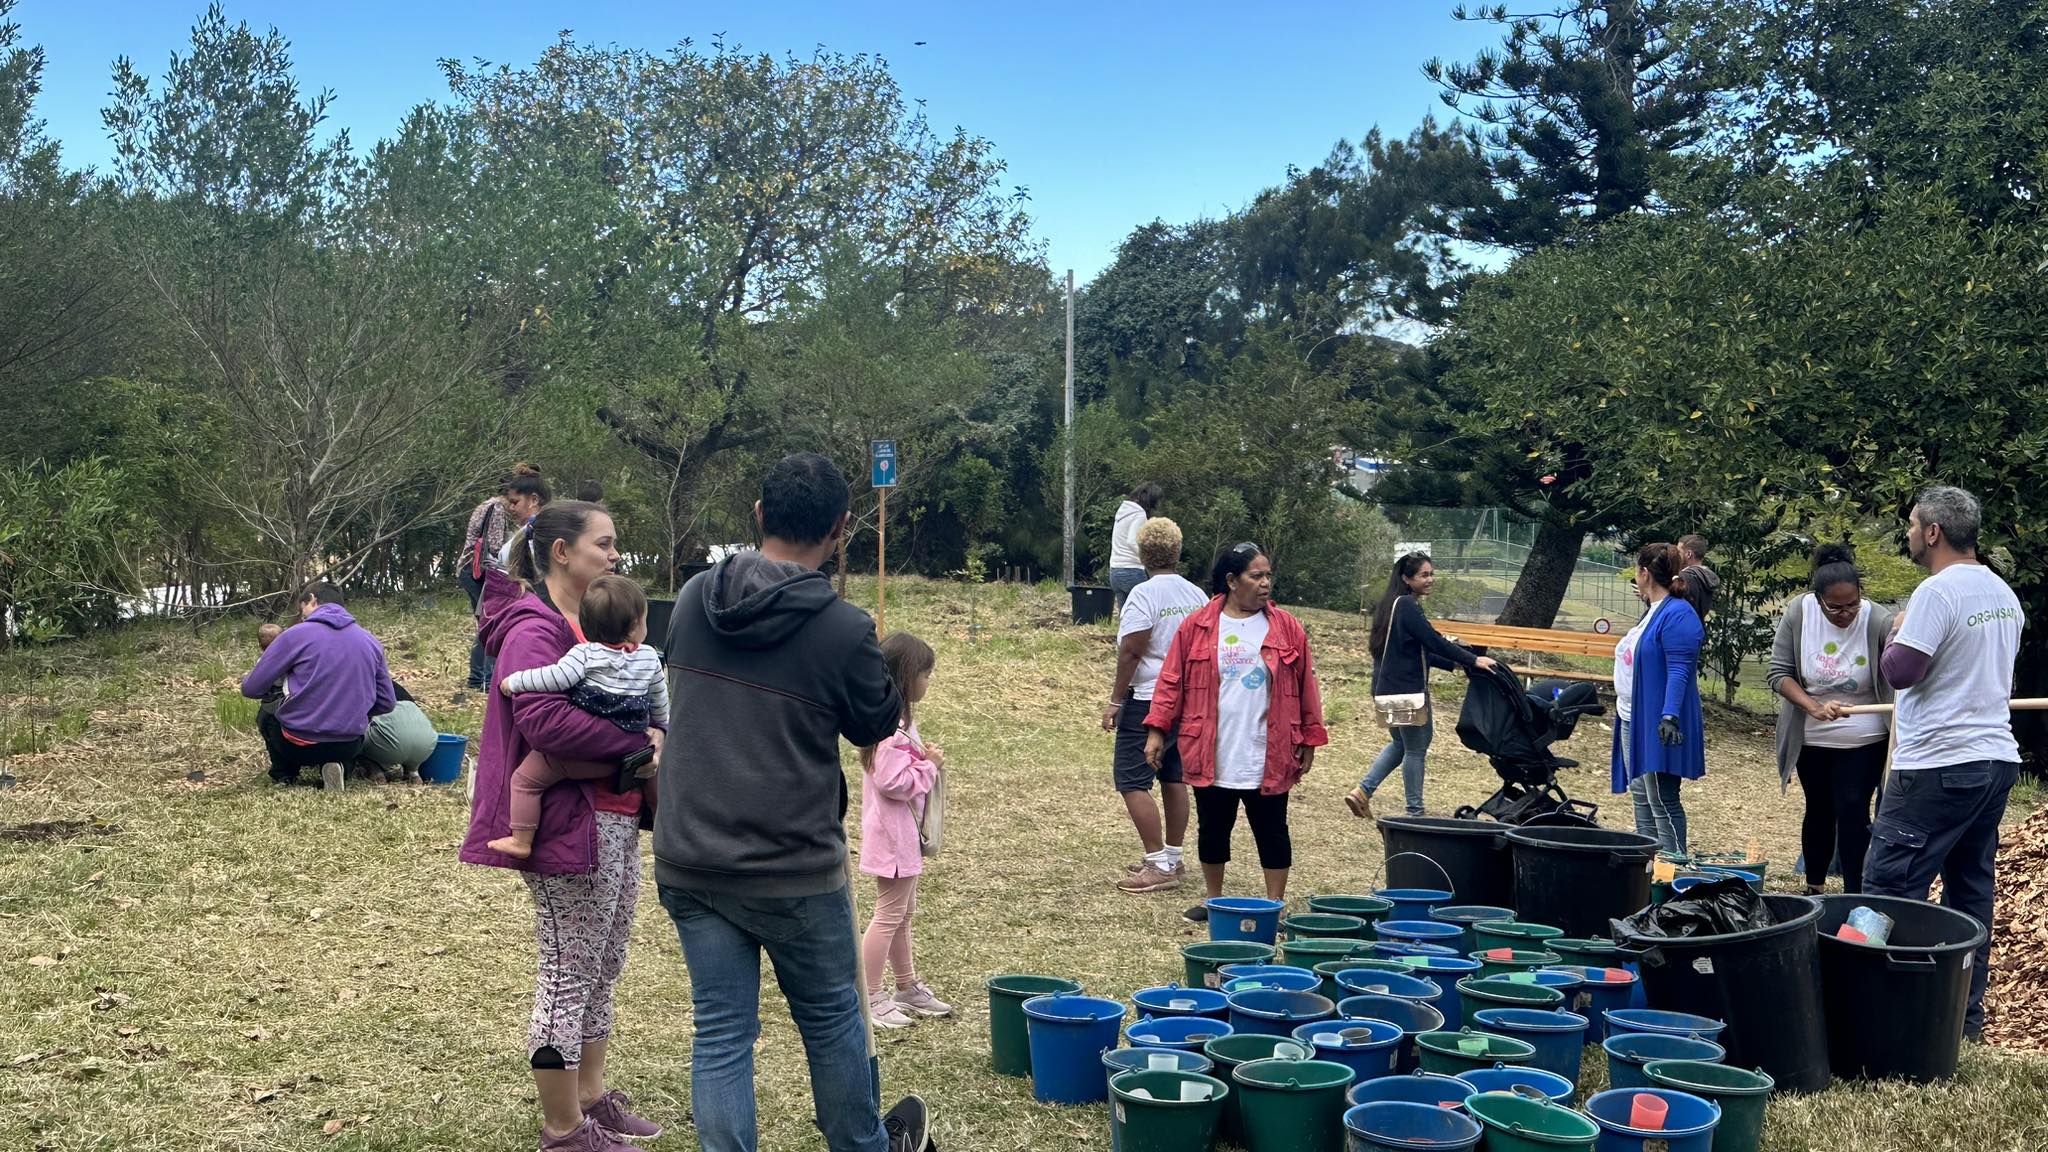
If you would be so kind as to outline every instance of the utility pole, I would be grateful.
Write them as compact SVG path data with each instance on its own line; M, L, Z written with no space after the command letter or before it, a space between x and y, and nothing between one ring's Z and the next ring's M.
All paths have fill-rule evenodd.
M1062 571L1064 584L1071 588L1075 582L1075 520L1074 491L1076 472L1074 433L1074 273L1069 268L1066 275L1066 315L1064 413L1065 438Z

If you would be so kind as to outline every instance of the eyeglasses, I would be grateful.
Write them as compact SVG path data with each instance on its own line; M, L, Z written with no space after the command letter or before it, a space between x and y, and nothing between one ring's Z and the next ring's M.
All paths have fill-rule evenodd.
M1830 603L1824 600L1819 601L1824 612L1830 615L1846 615L1853 614L1860 610L1861 602L1860 600L1846 605Z

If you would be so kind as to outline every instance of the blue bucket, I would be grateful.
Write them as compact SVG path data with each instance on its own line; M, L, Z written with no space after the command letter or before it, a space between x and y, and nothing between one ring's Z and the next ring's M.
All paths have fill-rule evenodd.
M1580 1075L1583 1051L1590 1022L1586 1017L1568 1011L1519 1008L1490 1008L1475 1012L1474 1021L1483 1030L1529 1043L1536 1051L1527 1064L1562 1077L1576 1085Z
M1684 1036L1695 1036L1715 1041L1727 1026L1724 1022L1693 1014L1652 1009L1629 1009L1608 1010L1604 1015L1609 1028L1609 1036L1622 1032L1637 1032Z
M1314 1050L1316 1059L1342 1064L1356 1072L1354 1083L1396 1074L1400 1048L1404 1035L1399 1025L1376 1019L1351 1020L1329 1020L1298 1026L1292 1033L1293 1039L1310 1045ZM1344 1035L1347 1031L1355 1034L1347 1039ZM1369 1035L1357 1036L1360 1030Z
M419 767L419 775L423 783L436 784L452 783L459 779L466 752L467 740L466 736L451 734L437 734L435 749Z
M1474 1093L1499 1091L1510 1092L1522 1087L1536 1090L1559 1105L1568 1105L1576 1090L1575 1083L1555 1074L1533 1067L1518 1067L1498 1063L1491 1069L1477 1069L1458 1074L1457 1078L1470 1084Z
M1159 1018L1145 1017L1134 1022L1125 1029L1124 1036L1132 1047L1172 1049L1199 1053L1208 1041L1232 1033L1233 1029L1227 1021L1201 1016L1169 1016Z
M1761 874L1729 866L1713 865L1699 865L1698 871L1712 873L1719 877L1734 877L1743 879L1753 892L1763 894L1764 878ZM1673 887L1674 893L1684 891L1674 882Z
M1415 1045L1415 1037L1423 1033L1444 1030L1444 1016L1434 1005L1389 996L1362 995L1344 998L1338 1005L1339 1017L1348 1020L1378 1020L1393 1024L1402 1030L1402 1037L1396 1064L1397 1072L1414 1072L1420 1064Z
M1517 983L1526 983L1556 989L1566 997L1568 1005L1581 984L1585 983L1583 978L1560 967L1553 966L1520 973L1510 973L1500 978Z
M1353 1085L1346 1097L1352 1106L1385 1101L1415 1103L1447 1111L1462 1112L1464 1101L1473 1094L1470 1085L1459 1079L1434 1073L1417 1072L1385 1077Z
M1602 1046L1607 1055L1610 1085L1614 1088L1651 1088L1644 1066L1656 1060L1695 1060L1719 1063L1725 1059L1725 1049L1712 1041L1692 1037L1653 1033L1617 1033L1609 1036Z
M1402 958L1427 956L1436 957L1456 957L1454 949L1443 945L1386 940L1377 940L1370 946L1374 954L1384 957Z
M1216 970L1220 983L1243 978L1285 974L1290 975L1312 975L1312 970L1298 966L1267 963L1235 963L1222 965Z
M1149 1048L1120 1048L1105 1051L1101 1058L1105 1073L1105 1083L1122 1072L1137 1070L1167 1070L1200 1074L1211 1074L1215 1063L1204 1054L1173 1049Z
M1383 995L1434 1005L1439 1005L1444 994L1442 986L1434 980L1423 977L1405 975L1370 969L1346 969L1338 973L1336 978L1339 988L1346 997L1358 995Z
M1538 975L1545 973L1567 973L1579 977L1580 984L1566 991L1566 1007L1589 1018L1592 1023L1589 1032L1589 1044L1605 1041L1610 1031L1604 1016L1606 1011L1629 1008L1638 978L1625 968L1574 966L1557 966L1538 970ZM1609 972L1617 975L1620 979L1608 979Z
M1386 888L1375 890L1372 895L1391 902L1394 906L1383 919L1407 921L1428 921L1432 911L1437 906L1449 903L1453 898L1453 893L1447 890L1420 888Z
M1271 945L1276 942L1279 917L1284 907L1283 901L1261 898L1219 897L1205 900L1211 941L1251 941Z
M1226 980L1220 990L1227 996L1237 992L1264 989L1303 992L1318 992L1321 987L1321 977L1313 973L1274 972L1265 974L1237 977Z
M1434 908L1429 915L1435 920L1456 925L1461 929L1461 938L1457 946L1460 953L1478 950L1478 945L1472 929L1475 924L1488 921L1505 920L1512 921L1516 919L1514 910L1502 907L1479 905L1442 905Z
M1335 1003L1312 992L1254 988L1229 995L1230 1013L1229 1019L1233 1032L1281 1036L1291 1038L1294 1029L1303 1024L1329 1019L1335 1016Z
M1400 962L1409 966L1417 976L1426 976L1445 988L1453 988L1458 980L1478 974L1482 967L1480 963L1463 956L1418 955L1400 957ZM1436 1006L1445 1016L1447 1030L1455 1031L1462 1027L1462 1004L1454 993L1437 1002Z
M1132 1000L1140 1013L1156 1017L1179 1016L1202 1016L1226 1020L1228 1013L1227 996L1216 989L1183 987L1175 984L1143 989L1133 993Z
M1344 1120L1349 1152L1412 1152L1423 1149L1439 1152L1464 1152L1475 1147L1484 1132L1481 1126L1461 1111L1408 1102L1387 1101L1357 1105L1345 1112Z
M1079 995L1050 995L1027 999L1021 1007L1026 1017L1035 1097L1041 1102L1057 1104L1087 1104L1108 1099L1107 1083L1099 1063L1101 1052L1118 1047L1120 1025L1127 1008L1118 1001Z
M1408 920L1388 919L1374 923L1373 930L1378 940L1410 944L1434 944L1453 949L1465 931L1459 925L1433 920Z
M1685 1092L1659 1088L1623 1088L1598 1093L1589 1099L1584 1110L1600 1127L1601 1133L1595 1148L1599 1152L1711 1152L1714 1130L1722 1117L1720 1105ZM1649 1094L1663 1100L1668 1107L1664 1127L1655 1131L1629 1127L1635 1097Z

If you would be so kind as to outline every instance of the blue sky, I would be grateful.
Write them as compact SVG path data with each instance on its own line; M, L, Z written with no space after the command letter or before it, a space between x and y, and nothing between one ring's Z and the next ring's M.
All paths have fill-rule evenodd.
M1029 187L1035 227L1055 271L1072 267L1083 281L1108 263L1120 239L1139 223L1226 214L1283 179L1287 165L1312 166L1341 138L1357 139L1375 125L1403 134L1427 113L1448 116L1419 65L1433 54L1459 60L1496 39L1493 28L1450 19L1451 0L1337 0L1258 6L1246 3L1054 2L1002 7L970 2L824 3L759 0L747 4L589 0L572 3L360 0L320 4L230 0L229 18L281 29L291 40L302 86L333 91L332 119L363 145L392 130L409 107L446 96L438 58L530 62L566 27L583 40L655 49L720 32L748 50L809 52L815 45L885 56L907 97L922 98L935 125L959 125L994 142L1013 183ZM49 55L39 113L72 164L103 164L110 153L100 121L113 59L127 54L152 77L184 46L203 0L21 0L13 18Z

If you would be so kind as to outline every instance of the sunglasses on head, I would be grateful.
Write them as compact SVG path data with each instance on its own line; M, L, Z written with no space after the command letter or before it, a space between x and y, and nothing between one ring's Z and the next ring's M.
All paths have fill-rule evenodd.
M1229 550L1234 554L1261 553L1262 551L1258 545L1252 542L1247 541L1236 544Z

